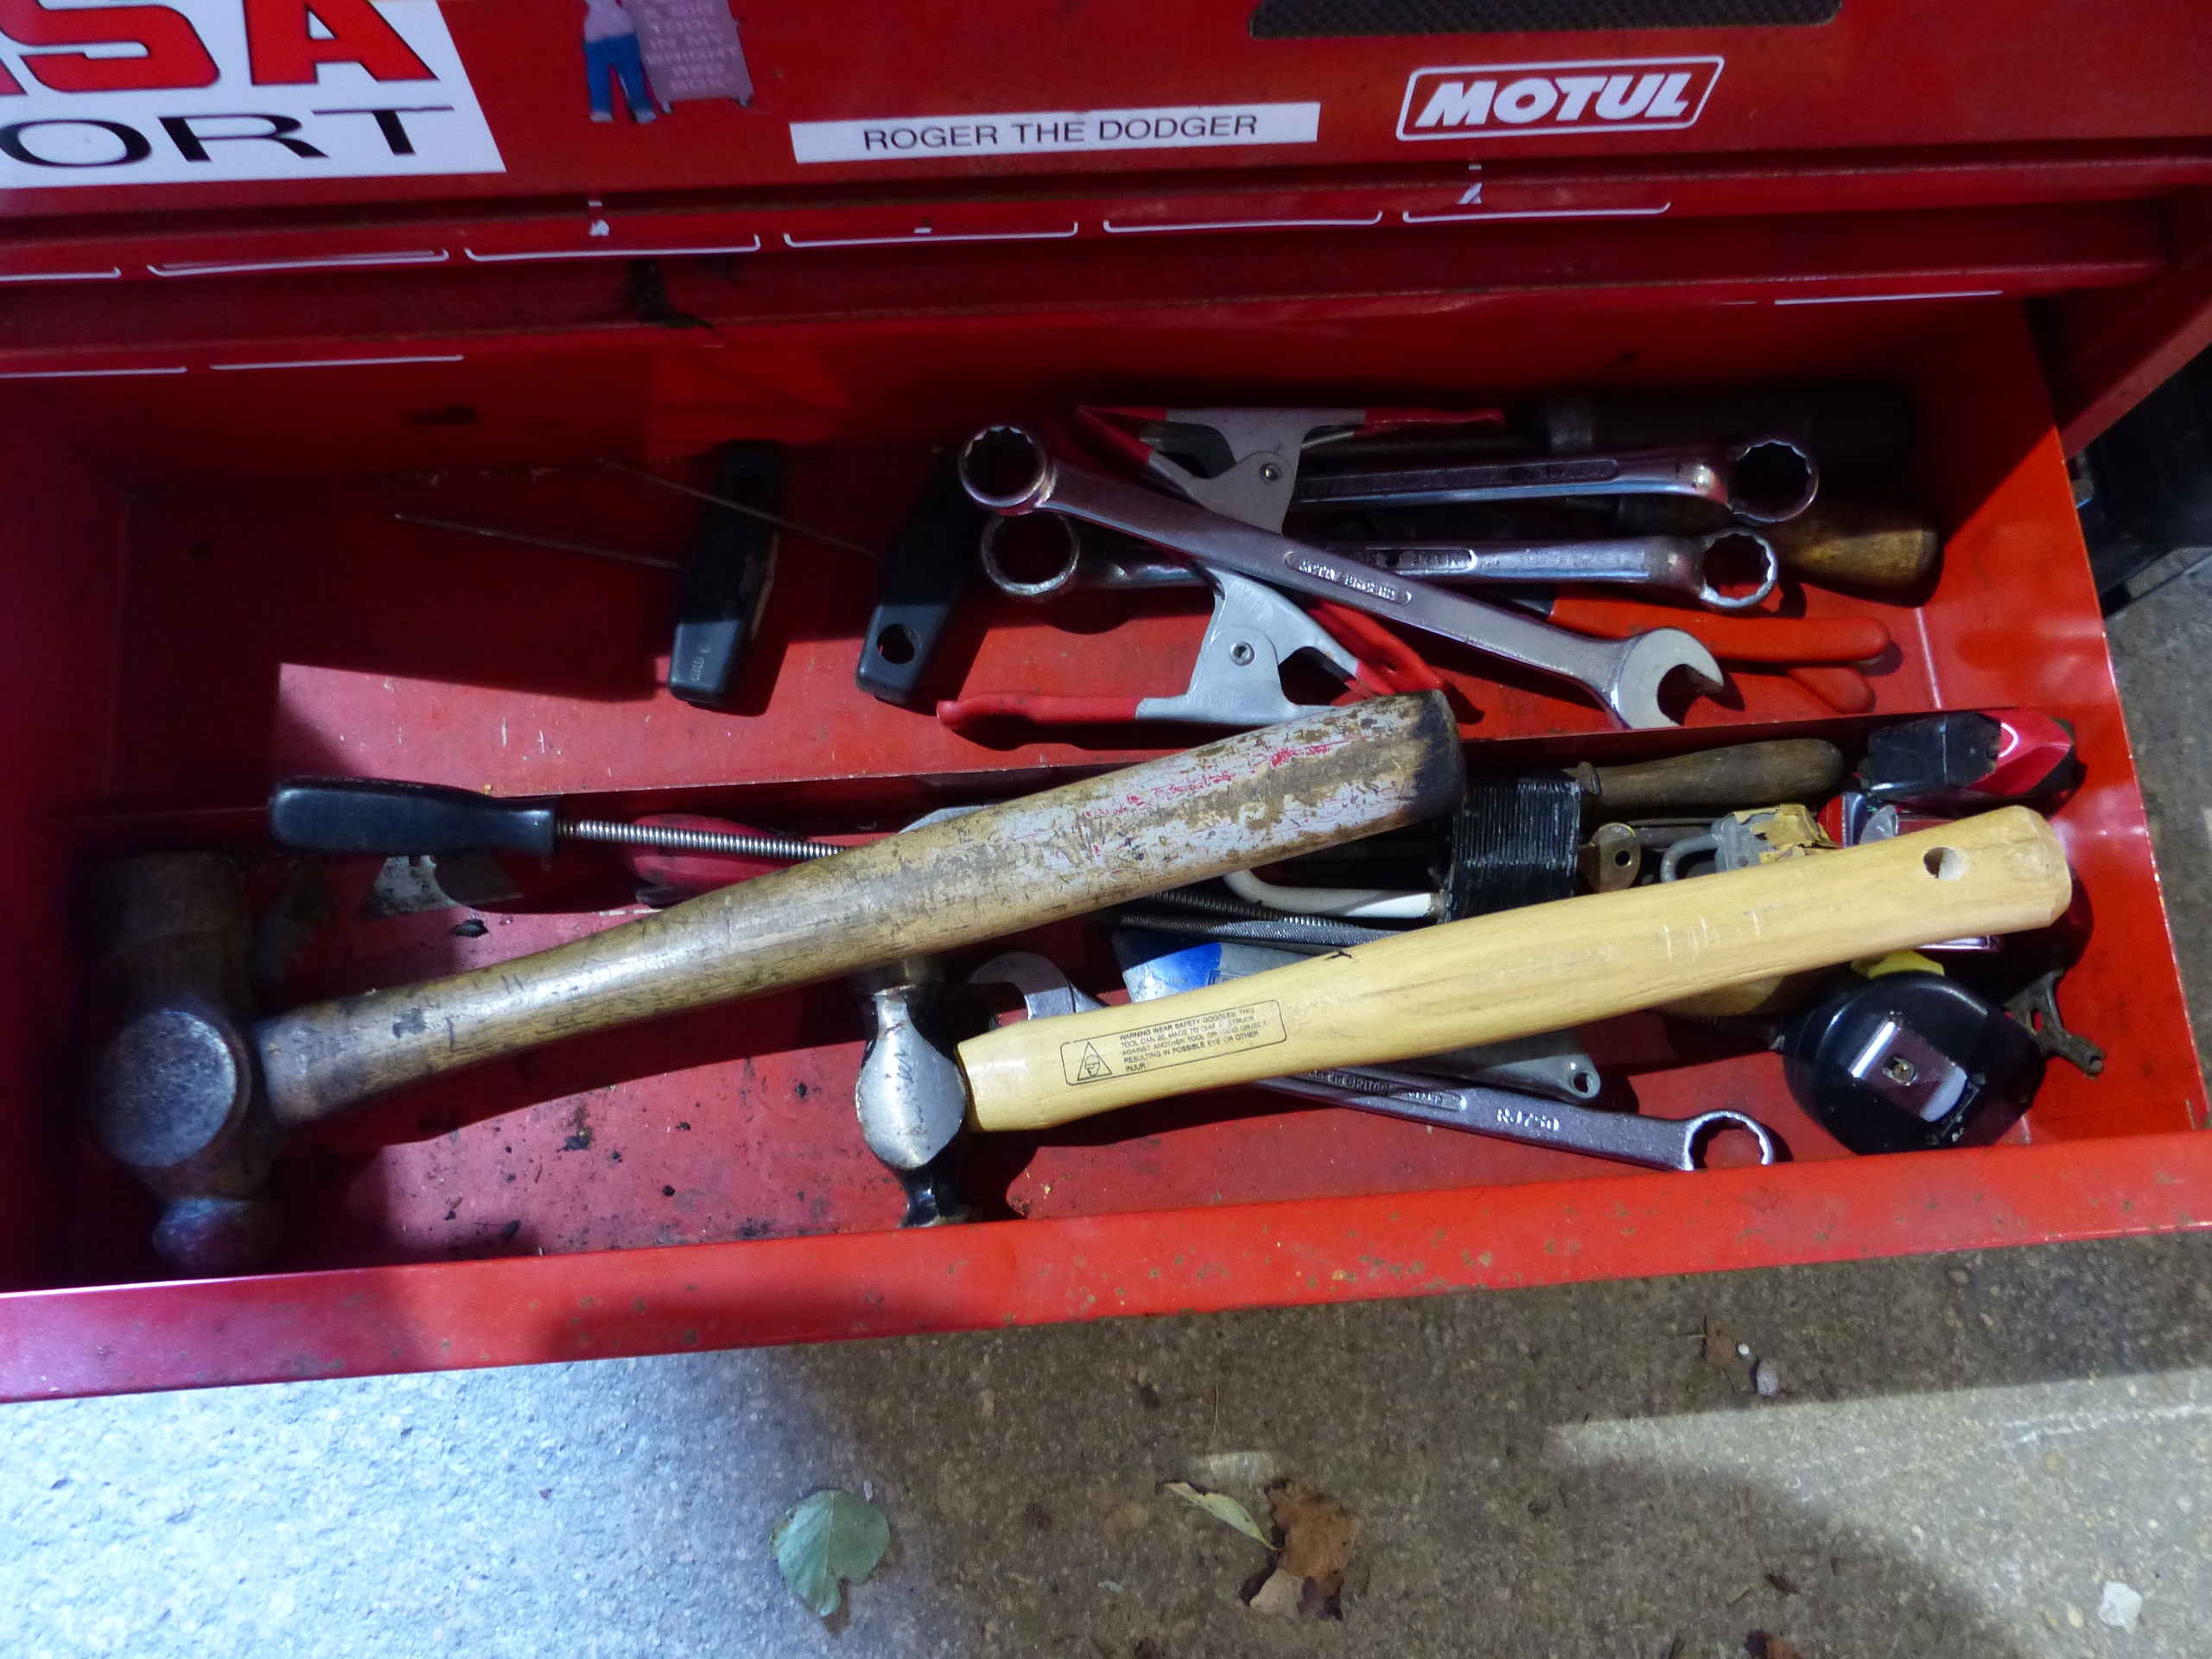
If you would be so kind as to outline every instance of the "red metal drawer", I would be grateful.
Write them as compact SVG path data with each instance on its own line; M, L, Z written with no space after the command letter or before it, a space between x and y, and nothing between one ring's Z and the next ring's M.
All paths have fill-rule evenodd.
M1109 59L1064 22L965 21L899 61L855 70L848 41L899 18L737 14L759 96L607 130L541 90L578 69L568 19L512 0L476 0L448 22L507 172L10 191L0 231L0 460L15 512L0 556L0 938L16 983L0 1030L0 1395L28 1397L1348 1298L2180 1228L2212 1211L2212 1143L2133 772L2061 458L2212 332L2208 67L2186 6L2120 20L2039 3L1993 55L1979 8L1857 0L1821 28L1352 41L1261 38L1244 5L1124 8L1113 27L1155 49ZM736 436L794 445L791 513L871 545L889 541L934 444L994 416L1087 400L1473 404L1554 386L1664 390L1848 373L1907 382L1924 413L1914 486L1948 532L1942 579L1917 607L1811 591L1812 613L1880 612L1897 640L1867 718L1843 721L1780 674L1738 673L1733 696L1694 705L1689 735L1614 733L1598 709L1444 653L1477 765L1657 755L1715 728L1854 735L1873 720L1937 709L2034 705L2075 723L2088 779L2058 816L2094 928L2066 1008L2113 1057L2097 1081L2056 1068L2015 1145L1910 1158L1851 1159L1790 1103L1773 1056L1702 1058L1653 1018L1592 1033L1647 1110L1732 1103L1783 1129L1794 1164L1664 1177L1246 1094L1173 1102L977 1150L978 1175L1022 1218L910 1235L851 1118L860 1019L834 985L571 1043L416 1090L295 1145L277 1175L290 1226L274 1273L224 1282L149 1283L145 1196L76 1141L71 887L89 855L168 838L251 846L270 777L319 770L600 797L606 811L703 808L799 831L864 828L1158 752L1056 738L972 741L853 687L874 575L837 553L791 548L734 713L703 714L653 690L665 577L396 524L403 509L648 550L680 549L690 509L609 478L596 456L670 464ZM1242 101L1321 105L1314 143L818 166L793 159L793 122ZM1398 126L1421 69L1704 54L1727 60L1693 128L1433 143ZM1162 692L1179 685L1204 619L1173 607L1071 620L975 603L946 651L971 690ZM512 914L469 940L442 918L354 918L365 866L336 868L328 925L289 954L273 1001L400 982L571 938L619 917ZM1100 965L1081 928L1048 941Z
M524 1359L1455 1287L2187 1225L2202 1206L2202 1095L2103 639L2026 328L2009 302L1535 314L1494 322L1490 304L1414 296L725 327L721 351L556 341L395 365L227 371L16 388L9 666L22 758L9 770L10 958L29 970L10 1034L8 1274L28 1291L0 1300L0 1389L23 1395ZM978 1163L1025 1218L923 1236L895 1233L898 1192L861 1147L849 1104L861 1027L835 985L573 1043L420 1089L302 1141L279 1170L291 1230L273 1276L140 1287L147 1203L125 1178L68 1143L63 1060L71 987L62 899L74 855L122 837L226 828L276 771L338 770L515 791L612 791L609 808L706 804L791 828L852 827L1150 753L1048 741L987 748L858 693L850 676L871 582L832 553L791 559L737 714L704 714L652 690L648 656L666 597L655 573L439 537L391 522L395 505L550 529L637 548L680 545L682 512L577 463L606 449L682 452L739 432L800 442L790 511L865 542L887 539L919 470L919 441L1083 389L1182 396L1464 401L1560 383L1671 385L1848 370L1905 378L1926 415L1918 485L1951 531L1942 580L1924 606L1885 607L1900 650L1875 683L1878 713L2029 703L2075 722L2088 781L2058 817L2094 920L2091 948L2067 983L2069 1014L2114 1054L2099 1081L2055 1070L2018 1146L1897 1160L1851 1160L1790 1104L1771 1055L1694 1062L1655 1020L1592 1035L1649 1110L1742 1105L1781 1128L1798 1161L1773 1170L1625 1178L1571 1157L1236 1096L1171 1103L982 1151ZM1140 614L1100 639L978 607L967 683L1151 690L1173 683L1200 619ZM298 955L279 995L300 998L499 958L618 918L503 917L481 940L454 938L448 916L336 923ZM1599 711L1446 658L1478 762L1659 753L1682 738L1608 732ZM1739 674L1740 704L1700 702L1692 726L1850 731L1780 677ZM346 915L373 864L341 873L332 896ZM462 406L467 425L418 418Z

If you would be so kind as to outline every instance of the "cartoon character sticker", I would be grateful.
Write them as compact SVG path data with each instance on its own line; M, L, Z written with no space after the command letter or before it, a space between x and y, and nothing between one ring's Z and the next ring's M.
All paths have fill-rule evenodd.
M594 123L613 123L617 84L632 122L651 123L680 101L725 98L749 106L753 89L728 0L584 0L583 42L590 116Z

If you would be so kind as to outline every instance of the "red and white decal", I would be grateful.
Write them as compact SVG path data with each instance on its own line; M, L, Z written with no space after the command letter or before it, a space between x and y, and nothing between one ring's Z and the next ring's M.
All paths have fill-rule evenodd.
M0 188L504 172L503 162L435 0L165 0L161 3L54 6L38 0L0 0Z
M1706 57L1483 65L1418 69L1409 77L1396 135L1404 141L1687 128L1697 120L1724 65L1722 57Z

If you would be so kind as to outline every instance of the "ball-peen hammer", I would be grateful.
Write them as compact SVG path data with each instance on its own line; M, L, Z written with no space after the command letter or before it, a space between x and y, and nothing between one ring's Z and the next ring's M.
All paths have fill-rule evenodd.
M570 1037L950 950L1425 819L1452 809L1464 785L1456 724L1445 699L1432 694L1371 699L979 810L716 891L558 948L429 982L335 999L249 1023L244 992L245 910L236 868L212 854L156 855L110 866L97 884L99 975L117 1017L92 1079L92 1136L168 1202L155 1243L170 1262L190 1272L235 1272L261 1261L273 1239L273 1212L261 1186L283 1135L408 1084Z
M950 1077L965 1090L969 1124L981 1130L1040 1129L1127 1104L1330 1067L1382 1064L1605 1019L1692 995L1971 933L2018 931L2050 924L2066 911L2072 885L2063 848L2047 822L2026 808L2009 807L1951 825L1848 849L1660 887L1586 895L1435 926L1158 1001L1006 1027L960 1044Z

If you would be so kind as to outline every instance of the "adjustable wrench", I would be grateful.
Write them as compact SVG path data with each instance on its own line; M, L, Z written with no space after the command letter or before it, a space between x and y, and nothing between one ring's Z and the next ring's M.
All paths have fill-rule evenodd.
M1351 560L1128 482L1068 465L1028 428L1005 425L987 428L970 439L959 457L961 480L977 504L1009 517L1044 508L1138 537L1208 565L1395 620L1583 685L1625 725L1640 728L1674 725L1657 701L1661 683L1680 667L1713 688L1726 683L1717 664L1703 645L1681 630L1662 627L1619 642L1596 641L1437 588L1376 571Z
M1564 543L1452 542L1326 543L1316 545L1395 575L1446 584L1589 582L1655 588L1684 595L1720 612L1752 610L1774 589L1780 574L1777 551L1765 537L1744 528L1732 528L1701 537L1655 536ZM984 531L980 555L984 575L998 591L1019 601L1040 601L1073 588L1135 590L1196 586L1203 578L1184 560L1147 549L1086 547L1066 517L1045 513L1042 518L1062 528L1056 563L1032 577L1016 574L1004 556L1001 530L1014 520L995 518ZM1725 545L1747 550L1758 562L1758 575L1750 591L1724 594L1709 582L1707 557Z
M1778 1155L1777 1142L1764 1125L1743 1114L1719 1109L1681 1121L1647 1119L1544 1099L1519 1090L1478 1084L1453 1084L1414 1071L1378 1067L1344 1068L1268 1080L1257 1085L1275 1091L1532 1145L1550 1147L1653 1168L1688 1171L1701 1168L1706 1146L1722 1129L1740 1128L1753 1136L1762 1165L1773 1163ZM1023 995L1027 1017L1036 1019L1095 1010L1103 1005L1073 986L1057 966L1035 952L1006 952L971 972L969 983L1010 985ZM1133 974L1128 980L1135 1001L1173 994L1178 987L1172 975L1147 978ZM1478 1058L1484 1051L1469 1049L1452 1058ZM1198 947L1196 954L1211 955L1211 947Z
M1300 478L1292 505L1305 509L1463 504L1574 497L1661 494L1702 499L1726 507L1738 518L1752 523L1783 523L1806 511L1818 492L1818 468L1812 456L1790 439L1769 435L1732 446L1696 446L1612 455L1577 455L1383 470L1348 470Z

